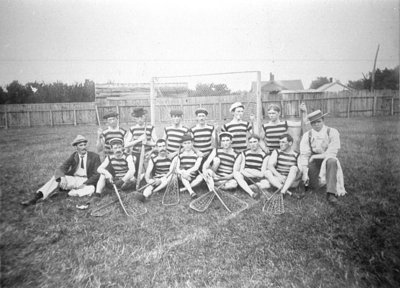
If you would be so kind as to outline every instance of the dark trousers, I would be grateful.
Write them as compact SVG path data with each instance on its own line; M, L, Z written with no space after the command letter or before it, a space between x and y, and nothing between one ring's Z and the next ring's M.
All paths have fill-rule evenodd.
M335 159L328 159L326 165L327 165L326 170L326 192L336 194L337 190L336 188L337 182L337 160ZM320 188L319 178L319 174L321 166L323 160L321 159L317 159L309 163L309 169L308 173L309 179L309 185L311 189L316 190Z

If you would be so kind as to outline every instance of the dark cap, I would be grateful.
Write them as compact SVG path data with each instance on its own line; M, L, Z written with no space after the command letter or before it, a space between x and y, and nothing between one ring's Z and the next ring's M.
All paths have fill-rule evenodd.
M134 109L132 114L130 114L134 117L141 117L147 113L146 109L145 111L144 108L140 107L138 108L136 108Z
M118 113L113 111L114 112L110 112L104 115L103 118L103 119L107 119L113 117L118 117Z
M199 109L198 107L195 111L195 115L198 115L199 113L203 113L207 116L208 115L208 111L204 108L200 107Z
M183 114L184 113L180 110L173 109L175 110L171 110L170 113L171 116L182 116Z
M109 142L109 143L112 147L113 145L118 144L123 145L123 140L120 138L112 138Z
M222 137L229 137L231 139L233 138L233 134L229 132L221 132L219 135L219 139L222 139Z
M193 141L193 139L191 135L189 134L184 134L181 140L182 143L186 141Z
M88 141L85 137L81 135L77 135L75 139L72 141L71 145L74 146L84 142L87 143Z

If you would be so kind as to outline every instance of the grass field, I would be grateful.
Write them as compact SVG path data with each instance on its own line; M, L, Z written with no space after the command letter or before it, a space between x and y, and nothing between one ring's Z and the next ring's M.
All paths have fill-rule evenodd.
M249 203L250 207L240 214L231 216L216 201L203 215L188 208L189 196L183 193L179 206L169 207L161 205L162 194L154 195L146 205L149 213L136 219L126 218L118 207L109 217L97 218L89 216L87 211L78 210L74 207L85 200L60 194L35 206L23 209L18 202L27 198L50 177L54 170L73 150L69 143L78 134L86 135L90 140L89 145L93 151L96 126L0 130L1 166L1 287L399 287L400 283L400 184L400 118L362 118L356 119L327 119L327 124L341 131L342 150L339 156L344 170L348 196L340 198L340 205L334 209L326 202L325 195L312 192L301 200L285 199L286 213L280 216L267 216L261 212L262 202L256 202L239 190L234 194Z

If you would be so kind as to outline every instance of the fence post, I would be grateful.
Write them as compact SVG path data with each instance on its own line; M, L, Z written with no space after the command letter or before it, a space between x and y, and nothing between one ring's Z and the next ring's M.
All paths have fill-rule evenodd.
M394 114L394 96L392 96L391 100L390 115L393 116Z
M154 86L154 78L151 78L150 85L150 109L151 125L154 126L155 126L155 95L156 97Z
M373 115L371 116L376 116L376 111L377 97L375 93L374 92L373 101L373 112L372 110Z
M219 112L220 118L219 116L220 119L218 120L223 120L222 111L222 104L223 103L219 102Z
M76 111L76 109L73 109L74 122L74 126L77 126Z
M280 101L281 109L281 116L284 117L285 117L284 106L284 101L282 100Z
M53 119L53 113L51 109L50 109L49 113L50 111L50 121L52 128L54 126Z
M351 101L352 99L351 94L349 94L347 106L347 118L350 118L351 110Z
M8 121L8 112L7 111L8 109L6 105L5 110L5 129L8 129L9 128Z
M27 117L28 123L28 127L31 127L31 120L30 117L31 119L30 115L30 111L27 111Z

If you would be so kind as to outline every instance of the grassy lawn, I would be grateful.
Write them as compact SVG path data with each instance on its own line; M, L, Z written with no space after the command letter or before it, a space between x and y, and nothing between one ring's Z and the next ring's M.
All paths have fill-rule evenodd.
M286 213L280 216L269 216L261 212L262 202L256 202L239 190L234 194L248 203L250 208L237 215L229 215L216 200L204 214L189 209L189 194L182 194L180 204L170 207L161 205L162 194L153 195L146 205L148 213L138 218L126 218L118 207L108 217L98 218L91 217L86 210L78 210L74 207L86 200L59 194L35 206L23 209L18 202L27 198L50 177L56 167L73 151L70 142L78 134L86 135L90 139L89 146L94 150L96 126L0 130L1 166L1 287L399 287L400 283L400 184L400 118L359 118L355 119L327 119L327 125L338 128L341 134L342 148L339 157L344 170L347 196L340 198L340 205L334 209L326 202L325 195L312 192L301 200L285 198Z

